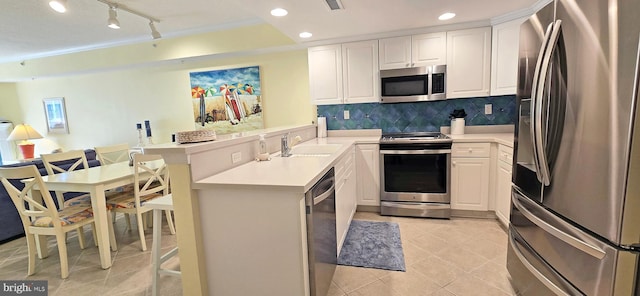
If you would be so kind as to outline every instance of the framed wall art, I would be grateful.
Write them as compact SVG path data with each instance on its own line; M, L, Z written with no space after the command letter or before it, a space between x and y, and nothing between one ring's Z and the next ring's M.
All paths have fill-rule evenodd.
M198 129L213 129L218 134L227 134L264 128L262 113L262 98L260 80L260 70L259 66L195 72L190 72L191 94L193 107L194 121Z
M68 134L69 132L64 99L63 97L57 97L53 98L47 98L43 99L43 101L48 133L55 133Z

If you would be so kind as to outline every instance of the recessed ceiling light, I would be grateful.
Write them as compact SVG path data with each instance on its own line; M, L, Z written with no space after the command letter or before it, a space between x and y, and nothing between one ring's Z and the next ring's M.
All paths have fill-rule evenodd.
M457 15L455 13L447 12L448 13L444 13L437 18L440 20L447 20L451 19Z
M282 8L276 8L272 10L271 11L271 15L278 17L286 16L288 13L288 11Z
M310 38L312 35L312 33L308 32L303 32L299 34L299 37L302 38Z
M53 0L49 2L50 7L54 10L60 13L62 13L66 12L66 0Z

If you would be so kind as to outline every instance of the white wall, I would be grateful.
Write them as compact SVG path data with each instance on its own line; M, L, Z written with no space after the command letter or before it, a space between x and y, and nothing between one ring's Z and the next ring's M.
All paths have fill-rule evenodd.
M36 145L36 154L50 152L54 145L42 143L50 139L65 150L86 148L121 143L128 143L132 146L137 145L137 131L134 125L150 119L155 143L169 142L171 134L180 131L193 130L195 126L193 116L189 76L189 71L257 65L261 67L261 77L265 127L311 123L316 116L315 109L310 103L308 89L307 50L296 50L287 52L197 62L142 69L125 70L60 78L39 79L15 83L24 122L31 124L48 139L34 141ZM46 134L46 128L42 100L49 97L65 97L70 134Z

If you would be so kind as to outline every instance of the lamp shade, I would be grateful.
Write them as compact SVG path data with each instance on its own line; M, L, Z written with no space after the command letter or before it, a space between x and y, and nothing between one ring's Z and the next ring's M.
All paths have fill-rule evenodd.
M40 134L28 124L18 124L13 130L7 138L7 140L12 141L22 140L37 139L43 138L44 137Z

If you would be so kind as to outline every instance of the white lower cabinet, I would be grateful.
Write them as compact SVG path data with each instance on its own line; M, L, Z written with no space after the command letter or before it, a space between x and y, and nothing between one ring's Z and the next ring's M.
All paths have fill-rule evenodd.
M355 147L352 147L351 150L340 159L335 166L336 204L336 224L337 246L338 254L346 237L346 235L357 206L356 197L356 180L355 157Z
M452 149L451 186L451 209L458 210L488 211L490 172L490 143L454 143Z
M511 205L511 195L512 173L512 148L508 147L504 145L500 145L498 149L498 160L496 184L495 214L501 223L506 226L509 225Z
M358 144L356 147L356 160L357 182L357 205L370 206L380 206L380 188L379 155L379 145L375 144Z

